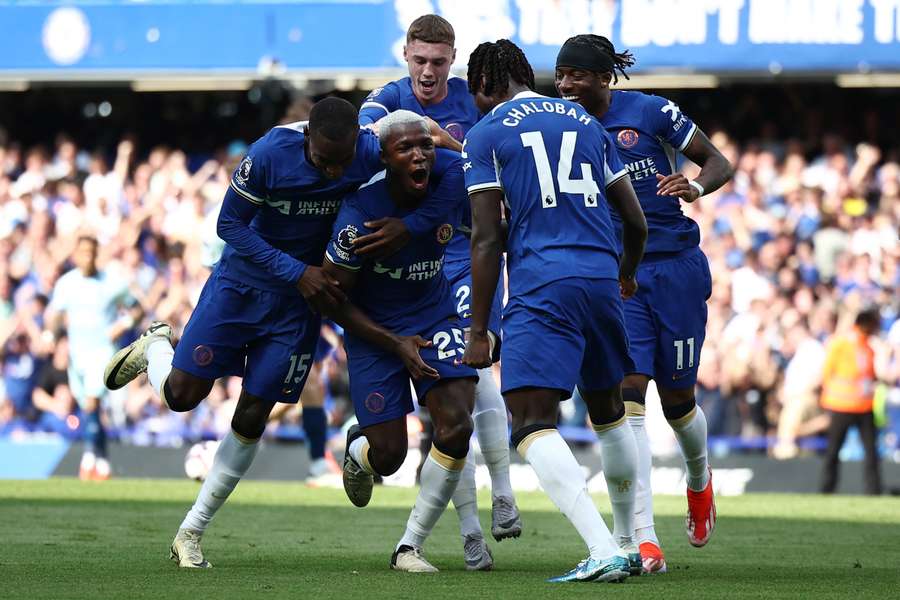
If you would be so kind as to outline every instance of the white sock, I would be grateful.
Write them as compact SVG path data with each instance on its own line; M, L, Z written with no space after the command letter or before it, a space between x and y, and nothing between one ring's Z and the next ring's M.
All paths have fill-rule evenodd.
M466 462L466 458L458 459L447 456L433 446L422 468L420 476L420 489L408 520L406 530L397 547L404 545L421 548L439 518L446 508L458 485L462 471Z
M219 446L212 466L201 488L196 501L179 528L203 532L217 511L223 504L252 463L259 446L258 440L249 441L238 437L234 431L229 431Z
M476 387L473 419L476 433L481 451L489 471L491 479L493 497L504 496L512 499L514 497L510 481L509 466L509 442L507 408L496 384L491 367L478 370L479 380Z
M635 438L637 450L637 470L635 482L635 515L634 519L635 533L635 541L639 544L645 541L651 541L658 545L659 543L654 527L653 500L650 480L652 464L652 458L649 441L645 426L645 417L641 415L629 415L627 419Z
M709 477L707 455L707 422L704 414L700 406L696 406L691 412L679 419L669 421L682 452L685 462L687 473L687 483L689 488L694 491L703 491L708 483Z
M147 374L149 382L160 398L165 401L162 389L163 384L168 376L172 369L172 362L174 355L174 350L168 340L164 338L158 338L150 343L147 347L146 351L147 365Z
M463 537L474 534L481 534L482 531L478 516L475 476L475 465L474 452L470 449L465 465L461 473L458 485L452 497L452 501L460 521L460 532Z
M367 472L374 475L376 474L369 461L368 455L370 446L366 437L363 434L352 441L350 446L347 450L360 467Z
M634 436L624 416L619 422L595 427L600 442L604 476L606 480L614 518L614 538L621 545L633 541L634 535L635 484L637 474L637 450Z
M543 429L525 437L518 445L518 451L534 470L543 489L559 509L571 522L588 547L591 557L600 560L606 559L617 553L618 547L588 493L584 473L567 444L555 429Z

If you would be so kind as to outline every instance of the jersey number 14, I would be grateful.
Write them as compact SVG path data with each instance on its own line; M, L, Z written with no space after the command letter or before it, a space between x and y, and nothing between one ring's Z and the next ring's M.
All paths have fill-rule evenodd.
M571 179L572 163L577 137L577 131L565 131L562 136L556 175L556 179L560 193L579 194L583 196L585 206L589 208L597 207L600 190L592 175L592 169L590 163L580 163L581 173L581 179ZM557 197L550 164L542 132L538 131L524 132L520 136L524 147L531 149L537 171L541 195L541 203L543 208L555 208L557 204Z

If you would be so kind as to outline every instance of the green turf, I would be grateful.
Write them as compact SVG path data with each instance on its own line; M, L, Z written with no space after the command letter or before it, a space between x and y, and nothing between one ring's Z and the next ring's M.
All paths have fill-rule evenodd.
M542 580L571 568L586 553L575 532L542 493L520 494L526 533L518 540L492 543L497 570L489 573L469 573L464 570L454 514L443 517L425 551L441 573L432 576L392 573L387 567L391 550L402 531L415 491L377 487L372 504L364 510L351 507L341 490L313 489L297 484L243 482L218 516L203 542L214 570L179 570L167 558L168 544L199 487L188 481L118 480L100 484L65 479L31 482L0 481L0 598L338 598L368 600L375 598L526 598L541 597L694 598L885 598L900 595L900 502L893 498L823 497L779 495L754 495L718 499L719 522L714 538L705 549L690 548L682 531L683 497L657 498L658 530L663 539L671 573L661 576L633 578L624 584L546 584ZM608 499L600 495L598 504L608 516ZM489 511L481 511L482 525L489 526ZM480 495L482 507L489 507L487 495Z

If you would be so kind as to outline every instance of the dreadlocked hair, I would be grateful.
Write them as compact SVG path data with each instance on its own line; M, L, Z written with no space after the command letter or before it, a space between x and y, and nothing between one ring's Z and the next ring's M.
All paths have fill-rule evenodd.
M495 42L485 42L476 47L470 56L468 64L468 86L470 93L475 94L480 88L484 95L490 96L497 92L502 92L508 89L510 79L533 90L535 87L533 70L521 49L512 42L506 39L502 39ZM484 82L482 89L482 77Z
M632 67L635 63L635 59L632 53L628 49L618 54L614 46L610 40L606 37L594 34L580 34L567 39L566 44L573 43L587 45L601 51L611 58L613 63L612 75L614 84L618 82L617 70L626 79L630 79L629 75L625 72L626 68Z

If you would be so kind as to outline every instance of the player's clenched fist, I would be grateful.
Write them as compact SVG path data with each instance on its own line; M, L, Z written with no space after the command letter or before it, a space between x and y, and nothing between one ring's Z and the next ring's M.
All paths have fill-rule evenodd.
M421 348L432 347L432 342L426 340L417 334L413 336L398 336L396 342L396 347L394 351L401 359L412 377L417 380L423 377L434 379L440 378L438 371L424 362L419 352Z
M627 300L634 296L638 288L638 284L634 276L627 277L620 274L619 280L620 288L620 293L623 300Z
M492 350L490 338L487 334L476 334L470 333L466 346L465 352L461 362L466 365L475 368L481 368L490 367L492 363Z
M331 307L346 302L346 296L339 286L339 281L326 274L320 267L307 266L296 286L311 308L318 312L325 312Z

